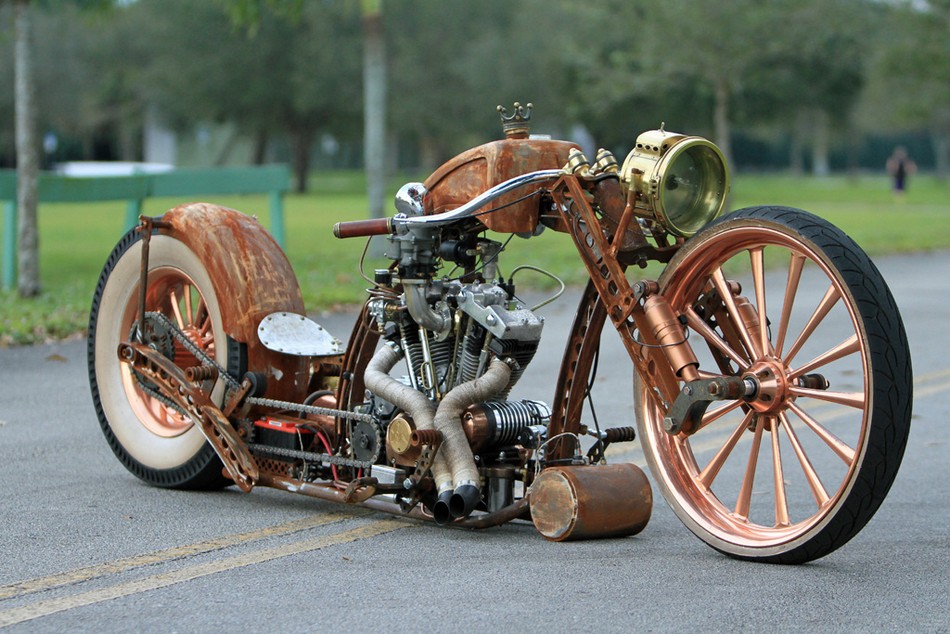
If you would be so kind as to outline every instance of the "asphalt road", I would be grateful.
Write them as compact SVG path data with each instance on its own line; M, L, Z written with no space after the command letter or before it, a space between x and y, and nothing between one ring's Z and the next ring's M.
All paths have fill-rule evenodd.
M449 530L270 490L186 493L147 487L125 471L103 441L89 395L84 341L0 350L0 623L13 631L179 632L240 630L255 631L510 631L950 631L950 480L948 476L950 351L950 252L885 258L877 261L898 300L910 338L916 379L913 429L901 471L884 505L864 531L843 548L808 566L785 567L736 562L706 547L682 526L658 495L649 527L634 538L557 544L544 541L529 524L515 524L480 532ZM548 400L574 303L564 300L546 311L545 346L518 390ZM630 368L618 346L605 341L599 387L613 397L600 416L612 424L630 424ZM349 331L348 315L322 315L317 319L343 338Z

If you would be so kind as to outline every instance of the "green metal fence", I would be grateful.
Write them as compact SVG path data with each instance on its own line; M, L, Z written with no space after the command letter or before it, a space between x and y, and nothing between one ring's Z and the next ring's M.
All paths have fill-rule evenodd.
M284 164L259 167L234 168L184 169L159 173L101 177L70 177L41 173L38 185L39 203L88 202L126 200L125 229L132 228L136 224L146 198L163 197L250 194L269 194L271 232L280 246L285 246L283 207L283 196L290 188L290 172ZM17 216L17 186L15 170L0 170L0 200L3 206L2 283L4 290L14 287L16 274Z

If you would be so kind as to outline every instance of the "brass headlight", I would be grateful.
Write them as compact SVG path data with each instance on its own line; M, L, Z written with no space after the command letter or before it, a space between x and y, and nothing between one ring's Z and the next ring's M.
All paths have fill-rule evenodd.
M688 238L722 212L729 189L729 172L723 155L716 145L703 138L667 132L662 129L645 132L638 137L636 145L626 158L620 172L621 183L627 191L633 187L638 194L636 206L652 214L669 233Z

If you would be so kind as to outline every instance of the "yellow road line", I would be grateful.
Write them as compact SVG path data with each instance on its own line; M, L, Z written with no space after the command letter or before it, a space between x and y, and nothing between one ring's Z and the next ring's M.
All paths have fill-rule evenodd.
M0 600L72 584L111 574L116 574L140 567L157 564L267 538L285 535L364 515L364 512L331 512L313 516L253 531L225 536L200 542L81 568L40 578L32 579L0 587Z
M340 533L316 537L280 546L225 558L143 578L61 598L39 601L19 607L0 612L0 627L11 625L72 609L162 588L218 573L294 555L369 538L411 526L402 520L380 520Z

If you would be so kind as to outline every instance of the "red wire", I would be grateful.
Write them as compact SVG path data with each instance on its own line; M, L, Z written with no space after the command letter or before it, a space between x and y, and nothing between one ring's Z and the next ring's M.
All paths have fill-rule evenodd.
M328 454L332 455L332 450L328 441L324 435L321 431L317 431L317 436L321 441L325 448ZM339 480L336 465L331 464L331 468L333 476L334 481Z

